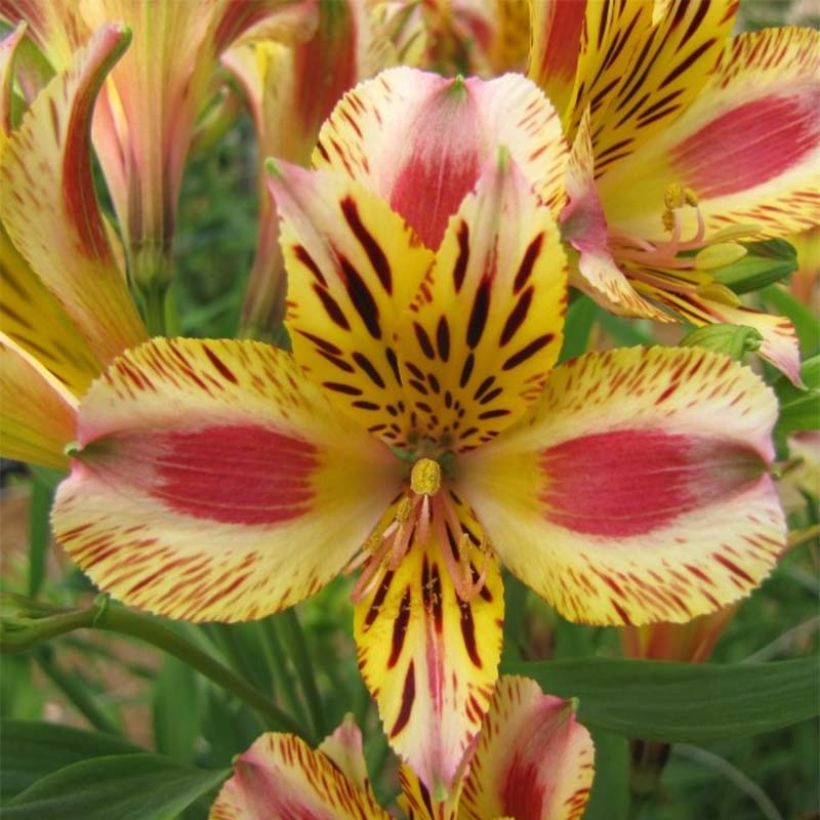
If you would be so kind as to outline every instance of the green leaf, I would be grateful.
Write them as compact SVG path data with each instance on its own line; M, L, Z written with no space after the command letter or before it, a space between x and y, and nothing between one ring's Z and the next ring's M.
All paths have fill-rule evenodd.
M586 351L593 326L600 312L596 303L583 294L577 294L573 300L567 312L564 328L564 342L559 361L561 363L581 355Z
M72 764L43 778L15 797L4 809L3 820L41 820L45 817L58 817L62 820L142 820L175 817L202 795L216 788L229 774L228 770L204 770L181 765L163 756L145 753L97 757Z
M155 746L158 751L180 761L192 762L194 758L195 743L200 733L200 716L201 702L198 676L190 666L173 657L168 657L165 662L159 675L153 693L153 709Z
M820 425L820 354L803 362L801 369L801 377L807 389L797 388L783 377L774 385L780 405L780 414L777 427L778 434L786 435L793 432L818 429Z
M759 349L763 339L759 331L751 327L741 325L716 324L697 328L686 335L680 342L680 346L696 346L727 355L736 360L742 361L746 353Z
M820 325L812 311L796 299L788 292L775 286L771 286L761 291L760 295L770 312L783 314L793 322L799 339L801 352L804 357L814 355L820 348Z
M29 515L29 564L28 595L35 598L40 592L45 576L45 567L50 539L50 531L49 514L53 500L54 490L53 486L43 481L35 474L31 487L31 493Z
M583 816L585 820L626 820L629 811L630 797L628 785L630 756L627 740L616 735L597 731L593 736L595 751L595 772L589 804Z
M503 672L528 676L536 680L544 690L562 697L577 697L580 701L579 720L589 727L629 737L670 742L701 743L771 731L820 715L820 683L817 660L812 658L760 664L696 664L592 658L575 661L520 662L503 664Z
M66 766L86 759L103 755L132 754L142 750L123 739L106 733L86 731L62 725L36 721L7 720L0 723L0 793L4 802L42 778ZM7 658L3 662L4 667L11 660Z
M721 283L729 287L737 294L752 292L771 285L791 275L798 268L797 253L793 246L783 239L774 239L753 243L742 243L747 252L745 256L733 263L720 268L711 270L710 274Z

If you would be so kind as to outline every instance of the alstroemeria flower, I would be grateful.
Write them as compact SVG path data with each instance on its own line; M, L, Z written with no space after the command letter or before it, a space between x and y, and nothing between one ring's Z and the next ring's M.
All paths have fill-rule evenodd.
M4 193L0 200L0 270L3 282L3 308L0 318L0 385L2 389L2 453L6 456L58 468L69 465L62 448L73 439L78 398L116 355L148 338L128 291L118 252L97 205L91 171L90 120L96 96L102 82L128 45L129 37L120 27L110 26L100 30L65 73L56 76L40 93L14 132L5 118L0 129L0 173ZM8 110L14 51L24 30L22 26L0 44L3 108Z
M179 619L236 621L261 617L307 597L344 570L362 569L353 591L359 663L393 745L430 788L451 785L491 699L502 642L503 596L499 560L570 618L597 624L688 619L746 594L767 574L784 539L783 517L767 470L773 456L769 435L777 412L774 396L751 371L727 359L700 349L631 349L587 356L556 369L566 300L565 263L549 202L560 196L565 149L555 111L525 78L449 80L409 69L393 69L349 93L322 129L315 159L328 167L313 172L281 162L270 181L282 221L281 240L289 277L288 316L294 355L258 343L159 339L121 356L82 402L72 474L59 491L53 518L57 536L97 585L131 604Z
M594 771L594 748L588 731L576 721L573 704L541 692L535 682L522 677L501 677L466 767L452 796L440 802L405 765L400 772L402 793L397 800L408 820L493 820L504 817L516 820L573 820L582 816L589 797ZM296 736L271 733L263 735L235 761L234 774L223 786L211 810L209 820L289 820L295 816L327 820L355 819L388 820L392 815L378 806L368 779L361 736L352 719L348 719L314 751Z
M403 64L435 71L448 76L459 74L493 77L508 71L522 71L526 63L530 40L530 10L527 2L510 2L506 0L426 0L406 3L393 0L369 0L368 4L380 19Z
M222 54L221 63L233 73L241 85L253 116L258 144L260 195L258 243L242 312L243 331L252 336L278 331L284 316L285 280L284 265L278 242L278 219L265 182L264 161L267 156L276 156L300 164L308 164L321 126L343 94L358 82L397 62L395 51L381 29L369 5L356 0L317 3L318 22L313 36L301 43L287 45L270 40L241 43Z
M165 290L171 273L171 247L183 170L198 113L207 97L219 54L237 40L255 35L287 40L308 35L315 22L314 3L283 0L198 0L82 0L6 0L1 15L12 22L27 20L31 36L58 73L69 66L74 51L87 41L93 31L109 23L127 24L133 35L132 46L112 72L101 91L94 115L93 140L123 236L130 277L149 293Z
M751 325L764 335L761 353L795 381L799 381L799 355L793 327L787 320L745 309L735 295L715 280L710 271L731 262L744 252L735 239L786 236L817 225L820 182L820 34L809 29L784 28L748 33L729 40L737 0L614 3L577 0L533 0L533 46L529 72L558 107L574 148L568 183L570 206L563 216L565 235L580 254L574 283L612 312L664 320L679 318L700 326L712 322Z

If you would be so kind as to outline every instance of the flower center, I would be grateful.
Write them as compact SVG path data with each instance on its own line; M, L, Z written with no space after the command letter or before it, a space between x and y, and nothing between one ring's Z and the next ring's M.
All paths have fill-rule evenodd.
M470 601L484 586L488 565L488 548L483 538L478 544L462 524L454 499L442 484L442 467L437 460L421 456L413 463L408 487L394 506L392 516L382 520L367 539L360 552L348 566L346 571L350 572L363 565L362 571L351 593L352 602L359 603L372 591L382 574L380 570L395 571L412 546L424 549L435 543L440 551L458 597L464 601ZM470 559L470 554L475 547L484 555L481 571L476 570Z
M707 271L730 264L742 257L747 251L734 240L754 234L758 229L753 225L732 225L708 236L697 194L691 189L672 182L664 191L664 209L661 216L664 227L671 235L667 241L654 242L632 235L612 231L612 250L618 261L626 266L627 275L650 291L657 289L685 294L695 292L703 296L733 305L739 304L739 300L730 289L716 281ZM693 209L696 222L694 233L688 238L684 238L685 224L690 221Z

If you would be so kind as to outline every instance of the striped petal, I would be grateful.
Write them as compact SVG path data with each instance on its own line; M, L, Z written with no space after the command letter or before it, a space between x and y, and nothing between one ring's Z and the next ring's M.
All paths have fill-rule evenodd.
M288 734L267 733L259 737L250 748L239 756L234 765L234 774L223 786L209 813L209 820L292 820L297 817L316 820L389 820L390 815L381 809L369 793L361 789L340 770L331 758L321 751L315 751L299 738Z
M388 205L356 182L336 173L309 171L281 162L272 176L271 186L282 221L281 242L289 278L287 323L298 361L327 392L331 400L363 426L392 445L405 445L411 426L396 349L400 318L433 263L433 253L422 246L402 219Z
M313 163L318 167L330 167L363 183L391 204L430 249L439 247L449 219L476 183L486 163L494 160L499 146L506 146L528 181L549 204L557 209L563 202L562 177L568 153L556 113L534 84L515 74L487 82L477 79L449 79L403 67L386 71L348 93L321 130Z
M158 339L122 355L93 387L79 409L78 444L70 477L59 488L53 519L56 537L98 586L126 603L168 616L194 620L240 621L258 618L302 600L333 578L361 545L397 489L396 460L385 447L336 415L318 390L307 382L290 354L259 343Z
M59 469L67 468L68 461L63 452L64 447L73 440L77 410L75 397L35 359L4 333L0 334L0 453L5 457Z
M145 339L145 330L128 293L123 273L118 266L98 207L93 186L89 132L91 114L101 82L128 44L128 35L121 27L109 26L100 30L85 49L77 54L72 70L55 77L37 98L6 145L0 175L6 195L0 198L0 218L17 252L4 249L4 267L13 278L15 270L30 281L18 280L21 289L10 298L24 312L19 318L31 326L24 337L29 346L40 343L42 323L39 307L49 301L33 283L16 256L20 256L61 304L99 362L108 362L124 349ZM23 290L37 301L27 303ZM85 360L87 350L75 354Z
M601 174L667 128L697 97L716 65L733 26L737 0L674 0L662 4L643 0L636 3L587 3L586 34L578 66L572 113L572 125L577 125L588 105L592 111L591 131L596 161L596 173Z
M512 424L538 396L547 374L557 360L563 338L563 317L566 306L566 265L556 226L549 209L539 201L515 161L502 151L497 159L487 165L474 193L467 197L448 226L432 272L408 310L400 333L402 360L413 429L419 435L457 452L472 449Z
M817 222L820 182L820 79L820 33L809 29L785 28L748 33L735 38L724 54L718 70L687 111L652 142L600 179L600 190L609 219L623 231L649 239L662 238L661 214L664 190L671 181L690 188L698 197L700 210L709 228L717 230L733 223L758 225L769 236L785 236L811 227Z
M349 712L337 729L321 743L318 750L329 758L345 776L349 780L364 791L371 791L364 754L362 736L353 716Z
M579 253L573 269L572 283L609 311L621 315L646 317L661 321L669 321L668 315L643 298L635 289L617 263L610 247L607 221L594 181L594 161L590 130L590 118L588 110L581 121L573 144L571 156L567 166L566 183L568 202L561 215L562 236Z
M774 454L769 437L778 412L774 395L751 371L724 357L698 348L634 348L584 356L553 371L538 408L504 436L461 459L456 487L475 508L494 548L509 569L572 620L600 624L643 623L655 620L685 621L736 600L758 585L772 568L785 540L784 518L768 470Z
M679 316L693 325L700 327L710 324L730 324L753 327L764 337L757 354L770 362L782 372L796 385L802 384L800 373L801 368L799 342L794 325L785 317L761 312L739 305L734 305L701 296L695 292L677 293L671 290L667 291L656 290L653 295L659 302L666 305Z
M594 770L594 748L589 732L576 720L573 703L542 693L535 682L524 677L502 676L499 681L489 711L486 716L462 791L458 814L459 820L481 820L500 817L525 818L529 820L576 820L582 817L590 794Z
M470 543L455 543L450 523L433 517L426 539L416 527L409 550L394 571L383 565L373 580L368 595L354 608L354 628L360 669L367 685L376 700L385 731L393 748L413 769L430 792L442 797L456 785L457 775L489 704L496 678L502 640L503 590L497 560L486 551L473 515L454 496L451 500L463 530L470 535ZM486 583L470 602L457 595L450 568L455 557L463 552L475 579L483 569Z

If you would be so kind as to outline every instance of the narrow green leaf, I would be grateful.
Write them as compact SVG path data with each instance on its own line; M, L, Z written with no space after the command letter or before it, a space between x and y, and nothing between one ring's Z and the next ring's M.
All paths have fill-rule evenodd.
M46 776L69 765L86 759L103 755L132 754L142 750L120 737L104 733L86 731L62 725L36 721L7 720L0 723L0 794L4 802ZM4 659L4 667L8 660Z
M629 752L628 741L623 737L603 732L594 732L593 737L595 749L595 772L589 804L584 815L584 820L626 820L629 811L630 797L628 785L629 779Z
M198 676L190 666L173 657L168 657L165 661L153 691L153 714L155 746L158 751L180 761L191 762L194 758L195 743L200 733L199 727L201 702Z
M733 665L696 664L592 658L574 661L520 662L502 664L502 672L527 676L536 680L545 691L565 697L577 697L580 701L579 720L589 727L629 737L670 742L700 743L770 731L817 716L820 712L820 682L817 659L809 658L773 663Z
M45 576L45 567L50 537L49 514L53 498L54 491L53 487L35 476L31 484L31 492L29 516L29 562L28 595L35 598L40 592Z
M216 788L229 774L228 770L204 770L181 765L163 756L144 753L97 757L72 764L46 776L16 796L4 809L3 820L41 820L46 817L58 817L62 820L140 820L175 817L202 795Z

